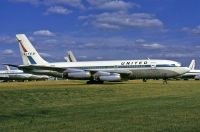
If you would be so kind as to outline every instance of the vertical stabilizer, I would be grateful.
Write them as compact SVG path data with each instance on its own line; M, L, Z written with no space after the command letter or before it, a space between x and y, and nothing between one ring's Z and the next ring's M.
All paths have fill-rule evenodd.
M28 39L25 34L17 34L16 37L19 43L20 52L22 57L23 64L25 65L40 64L40 65L48 63L49 62L47 62L40 56L31 43Z
M68 51L70 52L67 52L67 56L65 58L66 61L69 62L77 62L77 61L72 51Z
M9 72L11 70L10 67L11 66L6 65L6 68Z
M194 70L195 68L195 60L193 59L190 64L189 67L190 70Z

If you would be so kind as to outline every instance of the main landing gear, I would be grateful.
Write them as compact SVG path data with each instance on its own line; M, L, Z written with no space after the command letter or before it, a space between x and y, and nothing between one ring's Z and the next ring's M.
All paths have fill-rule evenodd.
M88 83L86 84L103 84L105 82L102 81L90 80L86 82Z
M147 82L147 79L145 78L143 78L143 82Z
M163 84L168 84L167 79L168 78L164 78L163 80Z

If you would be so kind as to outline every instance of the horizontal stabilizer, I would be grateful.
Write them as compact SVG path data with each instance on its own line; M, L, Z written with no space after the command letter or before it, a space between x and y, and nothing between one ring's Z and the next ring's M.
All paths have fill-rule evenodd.
M3 63L2 65L14 67L18 68L19 66L20 65L16 65Z
M21 65L17 67L21 70L24 70L37 69L42 70L48 70L62 72L66 70L66 68L55 67L40 65Z

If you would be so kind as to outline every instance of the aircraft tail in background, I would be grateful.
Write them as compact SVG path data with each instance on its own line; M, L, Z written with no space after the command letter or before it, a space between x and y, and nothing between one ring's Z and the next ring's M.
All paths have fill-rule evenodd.
M195 60L193 59L190 64L189 67L190 70L194 70L195 68Z
M68 62L77 62L77 60L74 55L72 51L68 51L67 53L67 57L66 55L65 60Z

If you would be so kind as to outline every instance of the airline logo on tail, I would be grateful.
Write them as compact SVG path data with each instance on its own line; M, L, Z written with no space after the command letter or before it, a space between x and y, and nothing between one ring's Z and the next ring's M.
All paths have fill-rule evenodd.
M28 52L22 44L20 43L21 46L24 52L24 55L29 56L35 55L35 52Z
M26 55L28 59L31 64L37 64L35 61L32 57L32 55L35 55L35 52L28 52L24 46L23 46L21 42L20 43L21 48L22 47L25 57Z
M28 52L24 46L22 44L21 40L18 40L24 52Z
M49 63L45 61L38 53L33 46L29 40L26 36L25 34L17 34L16 37L19 43L20 51L22 58L22 60L24 65L37 64L46 64Z

